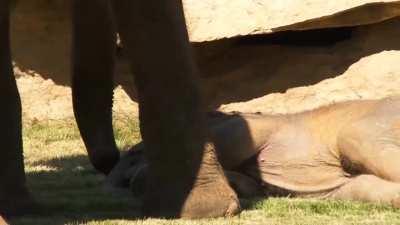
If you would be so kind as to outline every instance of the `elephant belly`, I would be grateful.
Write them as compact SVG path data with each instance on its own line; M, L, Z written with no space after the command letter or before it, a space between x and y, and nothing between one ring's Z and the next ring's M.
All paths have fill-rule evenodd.
M261 150L259 154L244 165L243 172L260 181L264 188L266 195L279 196L285 195L298 196L308 196L313 195L317 196L330 191L342 185L348 181L348 176L343 170L338 160L328 152L320 148L315 148L315 144L307 146L309 148L303 148L305 143L293 143L288 146L280 144L278 145L270 145Z

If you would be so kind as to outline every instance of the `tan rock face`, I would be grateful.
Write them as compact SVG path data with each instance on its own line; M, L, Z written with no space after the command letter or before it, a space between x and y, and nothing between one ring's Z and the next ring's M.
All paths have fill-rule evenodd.
M28 70L33 70L37 72L46 79L51 79L58 84L69 84L70 78L70 53L71 33L69 5L70 1L60 0L19 0L15 10L12 14L11 35L11 41L13 57L14 61L19 65L21 69Z
M395 16L400 15L400 1L388 0L338 0L332 1L318 0L185 0L184 5L190 37L193 42L201 42L251 34L270 33L285 30L297 30L312 29L324 27L336 27L375 23ZM19 0L12 18L12 36L13 56L15 60L22 69L31 69L37 71L42 77L52 79L55 83L69 85L70 59L70 31L69 12L71 0ZM117 79L121 83L128 79L122 76ZM117 74L126 73L125 69L119 69Z
M374 23L400 15L400 1L388 0L382 0L378 1L370 0L337 0L333 1L319 0L255 0L251 1L245 0L186 0L184 3L189 32L191 40L195 42L200 42L253 34L263 34L286 30L300 30L321 28L351 26Z
M274 114L279 113L290 113L299 112L338 102L359 99L377 99L391 96L400 95L400 43L395 39L400 33L395 27L400 26L400 19L395 19L384 23L357 28L354 32L352 38L337 44L329 48L295 48L290 50L283 48L278 51L268 51L274 58L279 57L280 59L271 75L265 77L267 81L260 82L265 85L265 90L276 88L288 81L292 82L309 80L308 86L291 88L281 93L270 94L254 99L249 98L241 102L223 105L219 109L226 111L261 112ZM237 87L246 94L257 85L249 79L249 83ZM270 64L265 68L274 67L274 65ZM259 67L256 71L263 71Z
M296 113L339 102L362 99L379 99L391 96L400 96L400 89L398 88L400 84L400 51L384 51L361 59L346 70L343 75L330 79L328 79L311 86L292 88L283 93L274 93L248 101L223 105L219 109L228 112L232 111L249 112L261 112L271 114L279 114Z
M292 113L310 109L335 102L357 99L364 99L381 98L394 95L400 95L400 43L398 39L400 35L400 18L377 24L355 28L350 38L329 46L300 46L280 45L265 43L244 44L240 42L229 43L220 51L211 51L214 46L198 47L207 49L214 54L204 56L201 68L205 75L201 81L209 106L217 106L221 103L226 103L219 108L225 111L262 112L271 113ZM28 118L55 118L72 117L70 91L69 87L62 87L62 95L59 86L50 81L46 81L39 77L31 78L26 75L20 75L18 82L24 105L24 115ZM137 111L136 104L132 103L120 89L116 97L117 106L115 112L125 112L131 115L136 115ZM61 114L55 113L54 108L63 109ZM69 107L61 108L62 104Z
M195 43L194 48L201 73L201 84L210 108L218 108L222 103L221 109L225 111L237 111L279 113L296 112L339 101L361 98L378 98L400 94L400 41L400 18L378 22L399 14L399 1L367 1L355 0L321 1L287 0L271 1L207 0L203 1L185 0L185 6L192 40L211 40L227 37L258 33L268 33L283 30L298 30L314 28L343 26L374 23L375 24L353 28L351 33L340 41L317 46L309 46L324 38L317 33L311 33L311 41L305 43L301 41L285 43L276 42L273 35L267 34L254 38L249 36L209 42ZM24 106L24 117L32 119L60 119L72 116L69 82L69 33L68 4L65 0L51 1L45 0L23 1L13 16L13 46L15 62L24 69L33 69L37 76L33 77L17 71L18 81ZM128 71L128 67L122 58L119 63L116 80L134 97L135 93L132 78ZM137 113L137 108L119 88L116 97L117 106L115 110L133 114ZM289 38L296 40L296 34L289 33ZM246 16L240 20L236 16Z
M281 92L286 94L276 94L274 102L262 104L256 110L266 112L290 112L283 109L298 111L302 109L304 104L311 104L303 109L306 109L316 105L327 104L334 101L353 99L357 97L367 98L374 97L381 97L391 94L398 94L400 82L400 42L397 40L400 34L400 19L394 19L389 21L373 25L359 27L354 29L350 38L329 46L299 46L279 45L264 43L247 45L243 44L235 45L203 65L203 71L207 71L209 77L203 80L203 85L208 102L212 105L223 103L246 101L276 92ZM335 78L320 83L316 87L310 86L328 78ZM288 88L307 86L299 89L290 90L285 93ZM311 98L313 103L306 103Z

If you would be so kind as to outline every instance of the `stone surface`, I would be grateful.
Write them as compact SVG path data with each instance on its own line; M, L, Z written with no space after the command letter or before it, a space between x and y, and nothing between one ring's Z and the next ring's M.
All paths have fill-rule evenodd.
M400 51L384 51L361 59L346 70L344 74L338 77L325 80L311 86L292 88L283 93L274 93L248 101L223 105L220 108L221 111L229 112L233 111L248 112L259 112L271 114L279 114L296 113L339 102L362 99L379 99L391 96L400 96Z
M347 39L330 45L312 46L304 46L272 43L268 42L248 42L218 43L218 47L222 45L228 47L211 51L213 46L200 46L197 50L206 50L200 64L205 75L201 81L210 108L218 107L220 103L226 103L219 108L224 111L264 112L269 113L292 113L310 109L335 102L357 99L381 98L393 95L400 95L400 43L398 39L400 35L400 17L382 23L355 28ZM40 77L35 77L16 71L19 75L18 82L24 104L24 114L26 118L35 118L39 119L73 117L69 87L62 87ZM115 97L117 106L114 112L137 116L137 105L130 100L119 88Z
M203 81L207 101L212 105L217 106L221 103L248 101L274 92L284 92L289 88L312 85L329 78L336 78L321 83L322 88L311 91L312 87L301 88L302 92L290 90L285 94L278 94L274 96L285 96L274 101L279 105L285 102L282 98L287 98L287 108L303 108L294 99L303 99L307 96L311 96L315 99L329 99L333 94L328 95L328 87L335 87L337 96L343 95L340 90L352 93L358 89L364 88L361 97L383 96L392 92L396 94L400 89L394 87L400 87L400 43L397 39L400 35L400 19L397 18L383 23L355 28L352 32L350 38L327 46L305 46L279 45L267 43L243 44L238 44L207 63L202 67L209 77ZM359 83L366 82L363 86L349 88L357 79ZM340 80L350 76L349 80L341 82L342 86L337 83L336 79ZM273 108L278 111L274 103L272 106L263 106ZM370 92L367 96L367 88ZM347 100L342 96L341 100Z
M319 0L255 0L251 1L245 0L186 0L184 3L189 32L191 40L195 42L200 42L253 34L263 34L286 30L299 30L334 27L352 26L379 22L400 15L400 1L388 0L337 0L333 1Z
M185 0L185 7L192 41L202 41L258 33L267 33L259 36L247 36L193 44L201 74L201 85L210 109L218 108L222 103L221 110L258 111L273 113L296 112L339 101L361 98L377 98L399 94L400 80L400 41L400 18L386 19L399 14L399 1L391 1L341 0L328 2L319 0L267 0L250 1L240 0L207 0L201 1ZM69 82L69 62L70 46L68 8L69 2L64 0L44 0L28 1L21 1L13 17L12 39L13 43L13 55L17 64L24 72L17 70L18 83L24 105L24 118L33 119L60 119L72 116ZM116 81L121 84L131 97L135 99L133 80L123 56L123 52L119 60ZM119 87L116 92L116 112L137 116L136 104L132 102ZM313 28L355 25L374 23L345 30L331 30L327 33L316 31L269 33L284 30L300 30ZM326 38L331 40L326 43L318 43Z
M192 41L201 42L251 34L270 33L285 30L297 30L312 29L324 27L334 27L376 23L395 16L400 15L400 1L388 0L338 0L332 1L316 0L194 0L185 0L184 3L189 32ZM20 68L34 70L44 78L53 80L56 84L69 85L70 63L70 31L69 10L71 1L63 0L19 0L12 17L12 38L13 56ZM128 74L127 66L120 62L117 72L117 83L131 85L131 78Z
M328 48L284 48L265 50L258 48L259 51L272 55L274 59L262 65L262 58L267 59L267 57L259 57L259 61L247 66L260 73L265 73L264 80L258 79L249 79L248 73L244 72L248 78L236 89L248 94L257 87L264 86L263 90L272 90L281 88L281 93L270 94L254 99L249 98L242 102L223 105L219 108L224 111L261 112L274 114L299 112L330 104L337 102L358 99L376 99L391 96L400 95L400 43L396 40L400 33L396 27L400 26L400 18L378 24L356 28L351 39L338 43ZM267 68L274 68L267 72ZM262 76L254 73L254 76Z

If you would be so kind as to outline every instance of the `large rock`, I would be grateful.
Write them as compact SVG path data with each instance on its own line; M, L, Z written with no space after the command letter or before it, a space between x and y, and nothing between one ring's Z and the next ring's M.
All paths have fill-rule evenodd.
M375 23L395 16L400 15L400 1L388 0L337 0L328 2L324 0L258 0L254 1L242 0L185 0L184 4L190 37L193 42L201 42L251 34L258 34L275 32L285 30L297 30L312 29L324 27L339 27ZM45 78L51 78L56 84L69 85L70 56L70 38L69 5L71 1L65 0L20 0L12 18L12 42L14 59L21 68L35 70ZM127 70L124 64L119 66L118 74L124 74L116 79L120 83L131 83L131 78L126 78Z
M289 88L312 85L329 78L342 79L341 74L350 79L359 79L358 83L366 82L363 87L369 89L369 96L383 97L383 93L392 92L396 95L400 88L400 43L398 39L400 35L400 17L382 23L354 28L351 34L347 39L330 45L316 46L303 46L281 45L261 42L251 43L238 43L217 57L211 58L202 68L209 77L203 80L203 85L208 102L212 105L217 106L222 103L246 101L275 92L284 92ZM349 88L352 84L348 80L342 82L342 86L334 84L337 97L341 95L340 89L353 93L362 87ZM328 93L323 91L328 89L322 88L311 91L307 88L301 89L311 95L321 99L329 99ZM301 106L289 103L295 98L290 90L287 95L288 108L294 109ZM275 102L281 104L286 101L277 98ZM270 104L271 106L264 105L263 107L270 107L276 109L275 104ZM304 94L297 97L301 99L308 95ZM360 96L367 97L366 90ZM262 111L266 110L256 109Z
M343 74L335 78L328 79L311 86L294 88L290 89L283 93L276 93L270 94L251 100L242 102L227 104L220 107L221 111L229 112L236 111L253 113L258 112L272 114L279 114L296 113L317 108L317 107L329 105L338 102L363 99L379 99L392 96L400 96L400 51L383 51L363 58L349 67Z
M399 14L399 1L365 1L357 0L347 1L341 0L328 2L316 0L311 1L299 0L286 1L282 0L268 0L268 7L262 1L226 0L203 1L185 0L186 14L197 60L201 71L201 83L209 108L217 108L222 104L247 101L263 96L245 104L239 103L221 106L222 110L257 111L273 113L296 112L339 101L361 98L377 98L398 94L400 83L400 41L400 18L388 19ZM13 16L13 28L12 32L14 56L17 63L22 69L35 70L33 77L17 71L18 83L24 104L24 114L27 119L43 119L50 118L59 119L72 116L69 83L69 60L70 47L68 6L69 0L40 0L30 1L24 0ZM121 84L131 97L136 98L132 78L123 57L119 59L117 82ZM136 106L119 90L116 97L117 111L124 111L131 115L136 113ZM284 30L297 30L366 24L358 27L321 30L269 33ZM246 34L266 33L264 35L250 36ZM309 86L293 89L286 89L300 86ZM198 41L221 39L210 42ZM325 79L329 80L317 83ZM274 92L282 92L269 95Z
M357 99L381 98L393 95L400 95L400 43L398 39L400 35L400 17L382 23L354 28L350 36L345 40L328 45L316 46L279 45L267 42L254 42L242 41L229 43L229 48L220 54L204 57L201 68L208 76L201 79L202 85L208 102L211 106L218 107L220 103L236 103L221 105L220 110L227 111L262 112L273 113L292 113L310 109L335 102ZM70 91L68 87L61 88L52 82L44 80L36 76L31 78L27 74L18 79L18 83L24 104L24 115L28 118L35 118L40 119L69 117L73 116L71 106ZM116 97L117 106L116 112L133 115L137 112L136 106L119 90ZM210 46L198 48L212 48Z
M252 1L244 0L186 0L184 3L189 32L191 40L195 42L200 42L253 34L261 34L270 33L287 30L300 30L361 25L379 22L400 15L400 1L388 0L337 0L333 1L319 0L256 0Z

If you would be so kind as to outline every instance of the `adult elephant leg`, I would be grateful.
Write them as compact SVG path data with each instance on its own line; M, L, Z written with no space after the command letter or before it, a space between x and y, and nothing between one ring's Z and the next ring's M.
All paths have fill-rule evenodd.
M20 214L24 214L30 207L33 202L27 189L24 169L21 130L22 130L21 119L21 103L12 69L10 48L9 31L9 4L7 0L0 1L0 128L0 149L1 153L0 160L0 215L4 215L8 216Z
M116 35L110 5L107 0L74 0L73 7L73 69L72 84L73 104L76 120L90 159L95 168L102 173L108 174L119 159L119 152L115 143L112 125L113 75L114 71L116 44Z
M181 217L194 218L223 216L235 214L240 210L237 196L229 186L216 157L214 146L207 141L205 113L200 101L200 93L186 29L181 1L177 0L168 1L150 0L145 1L115 0L113 2L123 44L126 48L130 57L134 72L139 96L140 117L142 137L146 146L145 156L149 162L149 171L143 209L145 215L160 217Z

